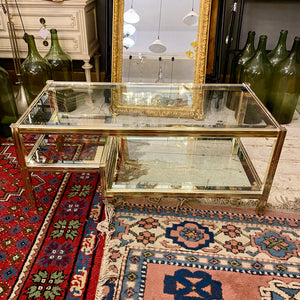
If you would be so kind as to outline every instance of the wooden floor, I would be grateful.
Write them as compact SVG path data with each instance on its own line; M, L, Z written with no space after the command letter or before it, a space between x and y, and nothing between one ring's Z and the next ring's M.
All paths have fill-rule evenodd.
M280 159L273 183L268 203L272 206L279 208L292 210L293 209L300 214L300 117L299 113L295 112L294 117L291 123L283 126L287 128L287 135L284 144Z
M300 216L300 116L298 112L295 112L294 117L291 123L283 126L287 129L287 133L280 158L267 204L267 210L283 212L294 213ZM246 148L249 155L257 171L265 170L268 164L265 157L269 157L269 155L273 142L266 138L258 142L249 141ZM184 201L194 208L198 208L198 204L203 205L228 206L232 208L251 208L255 209L257 203L257 199L226 199L220 198L218 199L198 199L198 201Z

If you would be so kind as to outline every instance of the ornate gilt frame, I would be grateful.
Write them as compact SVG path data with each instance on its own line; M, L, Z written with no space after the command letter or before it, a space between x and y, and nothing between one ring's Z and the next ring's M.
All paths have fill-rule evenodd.
M122 104L121 91L115 91L112 95L112 104L111 108L114 113L121 114L133 113L137 114L141 112L150 116L179 117L183 117L199 119L203 118L203 94L197 88L197 93L194 93L192 107L164 107L166 106L147 107L146 111L144 106ZM212 0L200 0L199 16L197 40L196 55L194 75L194 84L201 84L205 83L206 70L207 64L207 54L209 38L209 33L211 9ZM111 82L122 82L123 45L123 26L124 20L123 16L124 10L124 0L113 0L113 22L112 45L112 71Z

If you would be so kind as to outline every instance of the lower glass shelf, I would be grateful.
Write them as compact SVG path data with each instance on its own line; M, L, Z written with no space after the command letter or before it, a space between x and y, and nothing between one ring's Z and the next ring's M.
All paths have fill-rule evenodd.
M93 169L98 170L104 158L103 157L104 149L107 144L107 137L87 135L42 135L30 138L36 142L32 146L28 145L26 149L27 150L26 163L29 169L43 169L47 168L60 169L80 168Z
M164 192L177 194L182 192L183 194L188 193L196 194L200 191L251 191L257 193L261 191L262 187L261 179L255 170L240 139L232 138L189 138L185 137L181 138L139 137L123 137L118 139L118 157L114 177L112 181L108 186L108 195L127 193L143 193L144 191L156 193L160 192Z

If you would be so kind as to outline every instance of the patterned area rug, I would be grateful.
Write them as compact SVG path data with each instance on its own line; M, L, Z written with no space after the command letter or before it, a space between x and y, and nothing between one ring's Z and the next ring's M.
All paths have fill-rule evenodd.
M200 299L249 300L260 299L269 300L300 299L300 246L299 242L300 228L300 219L266 216L262 217L246 213L231 213L223 211L201 210L186 208L175 208L133 203L121 203L116 206L107 241L101 273L97 291L97 299L120 299L124 300L145 299L168 299L185 300Z
M42 172L34 174L34 181L35 191L39 204L38 211L30 211L24 193L22 180L19 171L14 148L10 140L2 140L0 144L0 280L0 299L94 299L102 254L104 239L95 228L104 216L101 194L97 190L99 179L98 174L66 174ZM76 151L76 143L67 150L71 157Z

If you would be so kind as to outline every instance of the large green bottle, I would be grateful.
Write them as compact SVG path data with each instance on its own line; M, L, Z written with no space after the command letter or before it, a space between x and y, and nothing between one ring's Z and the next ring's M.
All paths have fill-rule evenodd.
M39 53L36 47L35 41L33 35L26 35L25 40L28 45L28 54L21 66L21 72L23 83L28 104L29 105L41 91L45 85L47 80L52 79L51 67L47 60L44 59Z
M51 65L52 69L52 76L53 80L62 81L72 81L72 61L70 56L62 50L61 46L60 46L56 29L52 29L50 30L51 36L51 47L49 51L46 55L45 57Z
M281 30L278 42L276 46L272 51L267 54L267 58L268 58L273 67L275 66L281 61L286 58L289 54L289 53L286 48L286 42L288 31L286 30Z
M16 122L18 119L18 114L14 96L12 84L10 80L9 75L4 68L0 67L0 137L6 137L11 136L10 124Z
M238 55L234 58L232 68L233 68L231 76L232 76L231 81L231 82L236 83L240 83L240 77L242 68L249 59L252 58L255 53L254 42L255 36L255 32L253 31L249 31L248 33L248 37L246 43L244 47Z
M270 91L269 104L270 110L273 115L279 123L284 124L291 123L295 109L297 104L298 98L300 95L300 37L295 37L291 52L289 56L278 64L274 69L272 77L272 85Z
M272 66L267 58L266 53L266 47L267 35L260 35L258 47L254 55L251 59L247 61L242 69L241 74L241 82L251 83L250 84L251 89L255 92L259 99L265 104L267 103L268 95L269 95L270 81L272 73Z
M231 75L230 82L233 83L241 83L240 77L241 75L241 71L244 65L255 53L254 42L255 36L255 32L253 31L249 31L246 43L243 49L233 58L231 70ZM226 101L226 106L230 109L234 110L236 106L236 102L238 101L239 95L238 93L233 92L229 94L227 102Z

